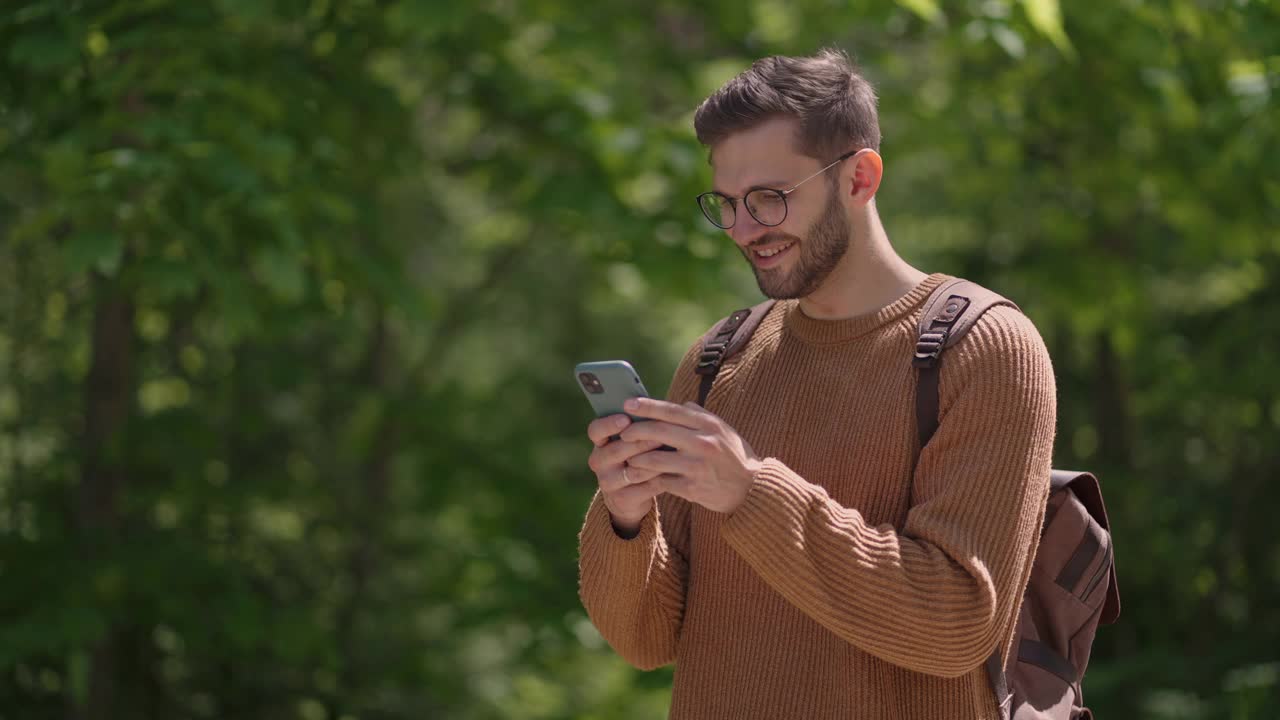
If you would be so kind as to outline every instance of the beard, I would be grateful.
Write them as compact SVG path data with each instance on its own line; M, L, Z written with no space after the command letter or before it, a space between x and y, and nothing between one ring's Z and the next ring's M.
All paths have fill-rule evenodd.
M770 232L742 252L752 268L761 292L765 297L782 300L807 297L818 289L849 250L851 232L841 204L836 201L835 192L830 192L822 213L804 239L786 233ZM751 248L781 241L794 241L798 256L790 270L780 267L761 270L750 259Z

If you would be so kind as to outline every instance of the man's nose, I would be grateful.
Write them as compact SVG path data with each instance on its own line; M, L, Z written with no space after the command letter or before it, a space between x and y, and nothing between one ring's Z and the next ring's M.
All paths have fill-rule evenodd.
M770 228L761 224L744 208L739 208L735 218L734 225L726 231L737 245L743 248L749 247L754 242L758 241Z

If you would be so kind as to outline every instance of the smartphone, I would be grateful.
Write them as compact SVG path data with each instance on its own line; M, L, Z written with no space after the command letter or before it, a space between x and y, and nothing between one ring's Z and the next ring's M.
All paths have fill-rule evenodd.
M623 409L623 403L628 399L634 397L650 397L637 372L628 362L621 360L611 360L579 363L575 368L575 377L595 412L597 418L617 414L627 414L634 421L645 421L649 419L632 416ZM669 451L675 449L664 445L660 449ZM616 434L610 440L619 439Z

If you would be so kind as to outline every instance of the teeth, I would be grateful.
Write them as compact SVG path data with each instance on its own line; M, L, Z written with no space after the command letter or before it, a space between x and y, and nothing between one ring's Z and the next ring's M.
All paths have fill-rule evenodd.
M791 247L792 243L772 250L762 251L757 251L757 254L762 257L771 257Z

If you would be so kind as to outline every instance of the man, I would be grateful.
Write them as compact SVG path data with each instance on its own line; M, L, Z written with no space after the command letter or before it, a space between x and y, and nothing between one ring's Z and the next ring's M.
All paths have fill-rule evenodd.
M600 483L581 532L580 597L601 634L623 658L644 670L675 662L671 718L721 718L997 718L984 662L996 648L1007 658L1047 499L1056 407L1054 377L1046 348L1031 322L1011 307L994 307L949 351L940 382L940 426L923 451L918 447L912 355L922 303L947 276L916 271L893 251L873 202L883 173L874 92L842 53L827 50L808 58L762 58L703 102L694 118L698 139L710 149L714 189L698 199L709 219L724 229L751 264L763 294L779 299L745 347L722 368L704 410L695 404L697 343L680 363L666 401L642 400L627 411L653 421L630 424L625 415L597 419L587 430L595 447L588 460Z

